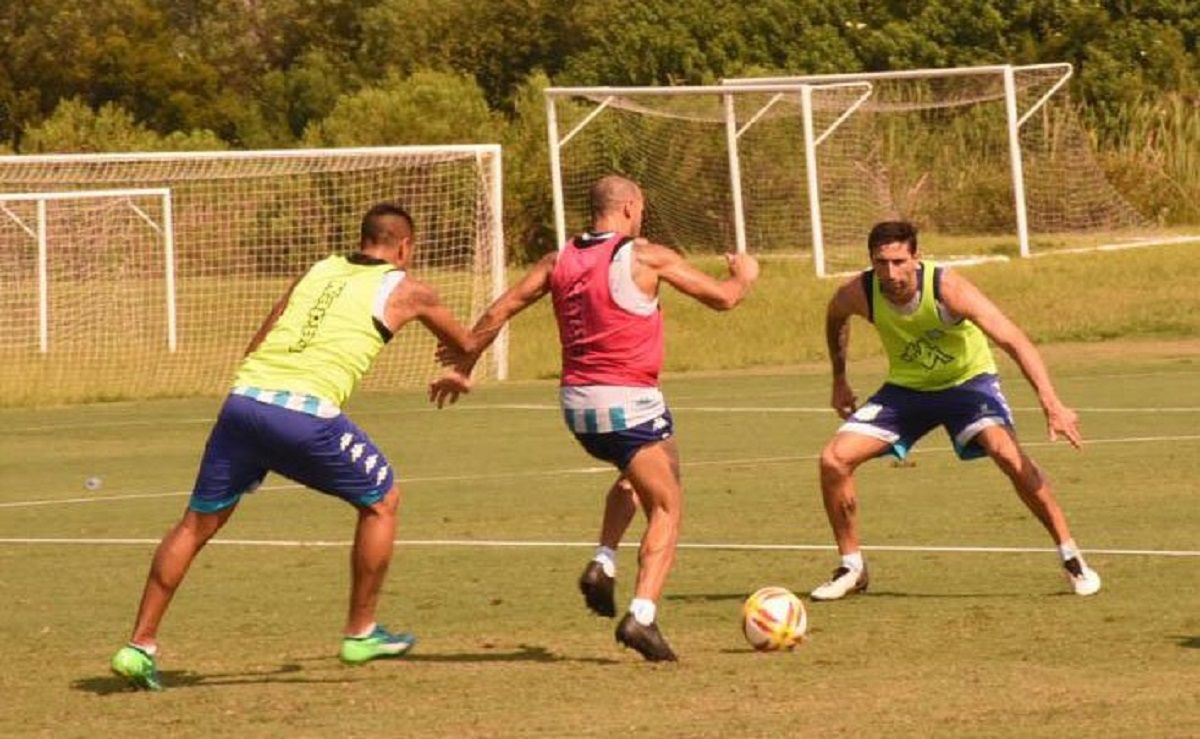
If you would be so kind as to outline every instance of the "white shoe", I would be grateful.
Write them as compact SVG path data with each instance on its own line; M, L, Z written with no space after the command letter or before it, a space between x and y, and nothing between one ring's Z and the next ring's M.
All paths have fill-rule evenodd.
M1101 588L1101 578L1097 572L1090 568L1077 556L1064 562L1064 570L1075 594L1082 596L1088 596L1097 593Z
M828 601L840 599L850 594L867 590L869 579L865 564L861 571L851 569L840 565L833 573L830 580L811 591L810 596L814 601Z

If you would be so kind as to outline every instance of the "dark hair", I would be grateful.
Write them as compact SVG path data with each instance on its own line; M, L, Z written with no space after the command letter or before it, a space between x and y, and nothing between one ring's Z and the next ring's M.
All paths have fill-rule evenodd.
M370 208L362 219L360 233L362 243L381 243L394 236L391 229L387 228L386 219L392 217L400 218L405 225L408 234L399 234L400 236L411 235L414 229L412 218L406 209L393 202L380 202Z
M869 254L873 255L878 248L891 243L902 242L907 244L910 254L916 253L918 247L916 226L906 221L884 221L875 225L870 232L867 243Z

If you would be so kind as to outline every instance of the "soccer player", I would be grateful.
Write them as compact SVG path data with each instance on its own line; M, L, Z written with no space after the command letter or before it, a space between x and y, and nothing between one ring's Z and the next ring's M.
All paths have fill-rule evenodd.
M473 328L479 351L491 343L505 322L549 292L557 320L562 351L561 406L568 427L588 453L617 467L618 475L607 495L599 548L578 582L588 607L597 614L613 618L617 546L640 505L648 519L640 549L635 594L616 630L617 641L638 651L648 661L672 661L677 658L657 626L657 605L674 558L681 517L682 490L672 418L658 385L663 356L663 320L658 298L660 284L664 282L715 310L731 310L743 300L758 275L757 260L746 254L726 255L729 277L720 281L693 267L677 252L639 237L645 201L639 185L621 176L606 176L595 182L590 193L592 227L544 258L484 312ZM461 357L443 351L443 361L458 363L455 370L433 384L430 397L440 405L468 389L468 378L478 353Z
M400 493L392 466L368 436L339 410L384 345L410 320L418 320L444 344L466 352L473 348L472 336L440 301L435 291L406 273L414 252L412 218L399 204L379 203L362 218L360 247L356 254L331 256L317 262L282 295L252 340L209 437L189 503L181 520L166 534L156 550L130 641L112 657L112 669L141 689L160 690L162 685L156 665L157 631L172 598L197 553L231 516L242 496L258 488L268 470L350 503L358 514L351 556L352 586L340 657L348 665L405 654L416 641L411 634L389 632L374 619L378 596L391 559Z
M1046 475L1018 444L1011 412L1002 393L988 338L1013 358L1038 395L1052 442L1061 434L1078 449L1082 443L1076 413L1059 400L1039 353L1028 337L977 288L957 272L920 259L916 229L908 222L890 221L877 224L867 237L871 268L842 284L827 308L826 332L832 367L832 406L845 421L822 451L819 465L824 505L842 558L831 579L810 592L813 600L834 600L868 588L868 572L860 550L854 470L872 457L890 454L903 460L916 442L937 425L945 427L961 460L987 456L1008 476L1022 501L1052 535L1074 593L1091 596L1101 588L1100 576L1087 565L1072 537ZM861 407L845 376L850 318L857 315L871 322L879 334L890 362L885 384Z

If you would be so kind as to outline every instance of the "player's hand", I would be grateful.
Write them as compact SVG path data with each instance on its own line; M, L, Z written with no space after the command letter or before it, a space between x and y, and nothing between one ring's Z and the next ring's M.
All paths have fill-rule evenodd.
M439 409L448 403L452 405L457 401L460 395L469 393L472 386L470 378L454 370L447 372L441 377L429 384L429 401L435 403Z
M743 252L741 253L726 253L725 257L729 271L731 275L742 280L748 285L756 281L759 274L759 265L756 259L748 253Z
M452 366L465 364L469 360L475 359L474 357L467 353L449 346L443 343L439 342L435 355L438 362L443 366Z
M846 419L857 410L857 397L848 382L845 378L835 378L831 395L831 406L841 419Z
M1072 409L1057 403L1045 408L1048 432L1050 441L1056 441L1061 433L1076 449L1081 449L1083 440L1079 428L1079 419L1077 413Z

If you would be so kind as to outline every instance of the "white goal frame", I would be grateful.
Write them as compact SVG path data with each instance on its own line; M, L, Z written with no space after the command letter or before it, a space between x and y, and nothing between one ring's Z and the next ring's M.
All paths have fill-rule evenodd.
M0 155L0 218L11 246L0 257L27 265L27 272L9 274L24 307L0 336L16 352L0 376L3 404L89 401L97 397L113 398L222 393L249 334L295 272L318 259L356 246L361 215L373 203L390 200L402 203L417 218L417 275L430 279L461 320L467 321L504 292L507 279L503 221L502 147L498 144L439 145L183 152L131 152L88 154ZM159 350L161 334L146 334L127 364L114 350L119 336L110 325L102 335L73 324L61 345L56 335L59 295L55 286L55 239L62 237L55 201L131 197L142 212L134 214L118 203L114 211L143 245L137 253L166 255L166 275L157 263L143 268L140 293L128 288L129 296L143 295L140 311L162 326L159 280L165 277L166 351ZM385 354L364 380L364 391L384 391L421 385L438 369L428 335L416 325L404 329L407 339ZM480 376L503 381L509 377L509 331L506 326L478 366ZM103 306L116 316L126 303L106 302ZM156 228L143 238L141 220ZM163 217L156 204L145 197L163 198Z
M833 81L822 84L795 82L770 83L765 81L760 84L656 87L652 86L626 87L549 87L545 91L548 139L556 233L559 249L567 239L561 158L561 149L608 107L612 99L621 95L676 96L715 95L722 99L724 114L724 126L731 191L730 198L732 209L736 252L746 251L745 207L741 186L742 179L737 140L784 94L799 94L810 99L813 89L845 87L860 88L862 92L858 105L870 95L870 83L858 81ZM559 135L557 99L585 96L604 98L600 104L565 134ZM740 93L779 93L739 128L734 108L735 94ZM810 133L812 124L811 117L805 121ZM833 125L840 124L845 115Z
M1071 79L1074 68L1069 62L1026 65L985 65L970 67L907 70L888 72L828 74L724 79L721 84L740 88L755 85L771 86L790 83L813 85L881 80L913 79L994 74L1000 75L1003 81L1010 164L1019 252L1022 257L1031 256L1020 137L1020 127ZM822 141L811 132L811 93L805 96L805 147L812 209L813 247L818 276L825 276L823 253L824 236L820 226L820 210L815 151ZM1059 75L1046 92L1023 112L1018 110L1015 79L1017 71L1055 70Z
M177 338L174 249L171 192L169 188L133 188L129 189L65 191L22 193L0 193L0 211L23 231L35 239L37 247L38 313L39 352L44 354L49 351L48 203L70 200L101 199L123 199L126 205L160 237L164 256L165 304L167 320L167 345L169 353L177 350ZM162 210L161 223L157 222L131 200L136 197L159 198ZM26 223L7 206L9 202L35 202L36 223L32 225Z

